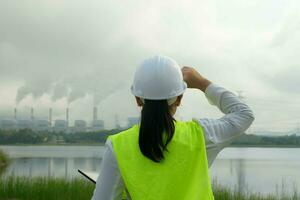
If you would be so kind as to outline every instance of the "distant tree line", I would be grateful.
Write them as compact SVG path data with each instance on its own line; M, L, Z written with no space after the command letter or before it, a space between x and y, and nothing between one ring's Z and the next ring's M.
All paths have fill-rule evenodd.
M21 130L0 130L0 144L37 144L45 142L49 139L47 136L48 135L47 133L43 133L39 134L29 129L25 129Z
M63 137L66 143L105 143L106 140L108 136L117 133L121 131L116 129L114 130L105 131L95 132L85 132L81 133L81 132L73 134L62 134Z
M0 130L0 144L87 144L96 143L103 144L106 140L109 135L115 134L123 130L117 129L107 130L92 132L64 133L64 132L57 133L46 131L42 131L38 132L30 129L25 129L21 130ZM245 134L234 141L230 146L293 146L300 147L300 136L295 135L275 136L266 136L249 134Z
M298 136L295 134L291 135L279 136L265 136L249 134L246 134L240 137L232 143L232 146L299 146L300 148L300 136Z
M22 129L20 130L0 130L0 144L56 144L58 139L62 140L64 144L65 143L76 144L83 143L104 143L109 135L111 135L120 132L121 130L116 129L100 131L92 132L88 132L68 133L62 132L56 133L48 131L34 131L30 129Z

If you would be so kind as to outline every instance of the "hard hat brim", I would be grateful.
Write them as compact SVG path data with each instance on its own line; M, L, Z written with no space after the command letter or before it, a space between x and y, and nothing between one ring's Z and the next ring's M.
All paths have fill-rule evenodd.
M186 82L182 81L182 87L176 91L172 92L171 94L163 96L150 96L152 97L144 95L141 91L137 91L132 84L131 88L131 93L135 96L145 99L156 100L160 100L173 98L179 96L184 93L187 88L187 86Z

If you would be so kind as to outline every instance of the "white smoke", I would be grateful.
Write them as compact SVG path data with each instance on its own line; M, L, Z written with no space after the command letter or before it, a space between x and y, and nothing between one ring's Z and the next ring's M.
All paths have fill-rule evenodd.
M269 80L280 79L280 71L287 78L289 69L299 65L299 15L298 11L300 6L299 2L295 0L288 1L256 0L246 2L238 1L199 0L185 1L168 0L162 1L157 0L146 2L133 0L124 2L113 0L109 1L95 0L88 1L78 0L67 0L55 1L51 0L35 1L0 0L0 81L15 80L22 83L18 89L15 98L16 103L22 103L26 97L31 96L35 101L49 96L49 101L56 102L64 99L67 104L75 104L86 98L90 98L94 105L98 105L104 101L108 106L111 101L120 106L115 112L129 112L130 108L125 106L121 107L119 102L111 98L125 99L122 105L127 105L130 97L122 95L128 92L135 68L142 59L155 53L162 53L174 58L181 65L188 65L196 68L211 80L235 90L246 90L248 95L272 94L275 90L280 90L279 83ZM197 114L192 106L181 113ZM188 98L194 98L191 94ZM285 87L290 87L287 83Z

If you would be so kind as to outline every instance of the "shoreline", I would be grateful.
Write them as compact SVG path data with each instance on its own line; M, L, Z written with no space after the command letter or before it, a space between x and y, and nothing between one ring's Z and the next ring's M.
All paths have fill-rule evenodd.
M24 146L60 146L58 147L65 146L105 146L105 143L66 143L62 144L0 144L0 148L2 146L19 146L17 147ZM300 146L298 145L231 145L229 146L225 148L300 148Z

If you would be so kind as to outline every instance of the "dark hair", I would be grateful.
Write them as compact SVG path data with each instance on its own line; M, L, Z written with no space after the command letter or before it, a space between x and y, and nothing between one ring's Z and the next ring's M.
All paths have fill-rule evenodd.
M175 130L174 121L176 121L170 113L169 108L169 104L168 106L167 100L153 100L145 99L143 107L141 113L141 120L139 134L139 146L142 154L150 159L155 162L160 162L164 158L163 151L166 150L167 152L167 145L171 140L173 136ZM164 133L166 133L166 137L165 139Z

